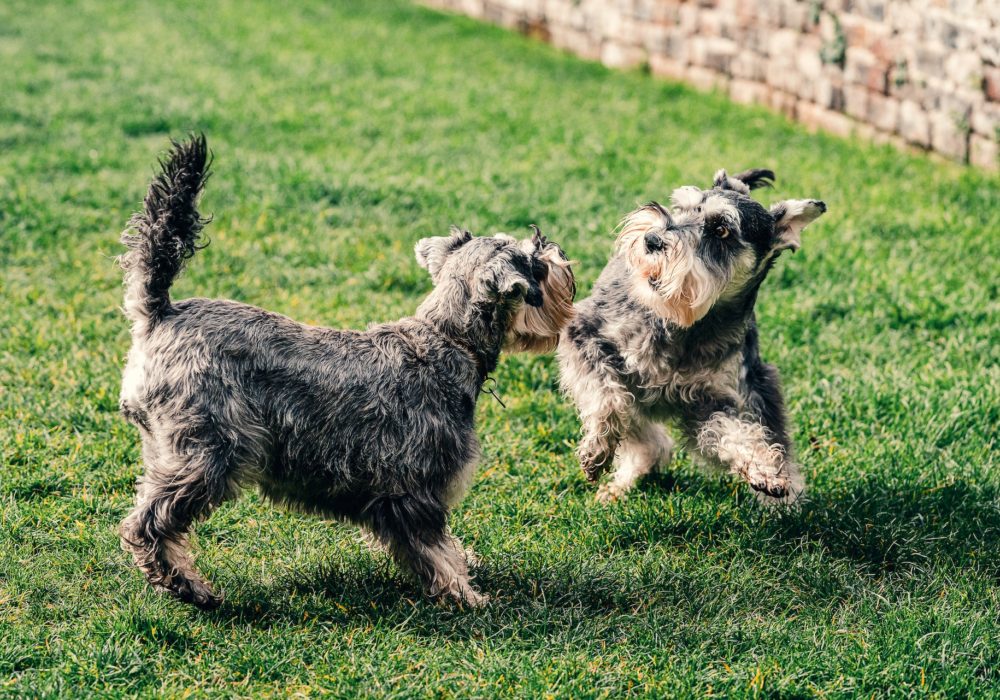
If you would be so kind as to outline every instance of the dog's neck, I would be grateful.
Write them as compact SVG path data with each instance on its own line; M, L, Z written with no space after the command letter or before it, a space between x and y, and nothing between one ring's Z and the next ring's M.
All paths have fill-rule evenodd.
M456 290L437 287L418 307L415 317L426 322L442 335L469 353L476 362L480 383L484 382L486 377L495 370L514 311L503 304L495 301L476 301L469 298L469 294L456 294Z
M679 361L700 366L723 361L743 346L746 335L753 321L755 304L762 278L755 281L737 297L714 305L704 317L688 328L672 326L670 330L671 347L679 351Z

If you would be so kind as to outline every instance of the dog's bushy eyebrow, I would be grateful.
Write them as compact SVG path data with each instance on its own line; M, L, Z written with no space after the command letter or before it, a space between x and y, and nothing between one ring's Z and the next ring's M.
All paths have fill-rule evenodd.
M670 216L667 210L658 202L654 200L649 202L642 207L645 209L649 209L657 212L669 219Z

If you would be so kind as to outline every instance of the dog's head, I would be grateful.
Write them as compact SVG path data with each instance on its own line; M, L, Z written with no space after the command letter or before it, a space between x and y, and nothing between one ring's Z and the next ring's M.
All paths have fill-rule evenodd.
M712 189L702 190L693 186L682 187L672 192L670 211L655 202L646 205L629 214L622 222L617 241L617 252L624 257L633 274L632 291L634 296L664 318L679 326L689 327L705 316L717 301L736 298L762 281L774 259L785 249L797 250L800 246L802 229L826 211L826 205L820 200L787 200L774 205L768 210L749 196L751 190L772 184L774 173L768 170L751 170L731 177L722 169L716 174Z
M516 314L506 339L505 349L511 351L545 352L555 348L562 330L574 315L574 302L576 291L575 279L570 262L561 247L544 236L536 226L532 226L534 233L531 238L521 241L518 245L531 259L533 277L537 282L542 295L542 304L538 306L527 304Z
M520 242L508 235L500 233L489 237L474 237L469 231L453 228L449 236L420 239L415 248L417 263L428 270L436 287L447 285L457 292L450 296L457 303L492 306L508 311L504 349L543 352L555 347L561 330L572 317L575 280L568 260L559 246L545 238L535 226L535 235ZM464 309L454 309L455 313L462 313Z

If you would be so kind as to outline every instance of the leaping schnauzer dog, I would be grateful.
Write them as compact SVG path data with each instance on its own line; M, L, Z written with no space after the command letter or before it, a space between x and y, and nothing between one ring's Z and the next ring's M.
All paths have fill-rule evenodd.
M760 286L782 251L799 249L801 230L827 210L819 200L787 200L766 209L748 196L751 190L772 183L774 173L758 169L731 176L719 170L709 191L690 186L673 191L670 211L654 202L633 211L621 223L615 254L597 281L591 296L577 305L577 315L564 332L558 348L563 389L575 400L584 428L577 455L588 479L595 482L618 456L614 478L598 490L598 500L606 503L623 497L641 477L670 460L673 444L660 423L665 420L677 421L693 454L744 478L765 502L792 502L803 491L804 481L792 455L777 370L760 359L754 307Z
M271 500L359 524L404 567L416 575L429 593L477 606L486 600L470 583L465 551L446 526L449 510L464 495L480 453L474 429L474 408L488 374L495 368L501 349L551 350L573 311L573 275L561 249L538 234L520 243L509 236L477 237L457 229L449 236L427 238L416 243L417 262L429 271L435 287L411 317L357 331L307 326L275 313L232 301L197 298L172 302L167 291L187 258L193 255L204 223L195 206L207 176L209 158L204 136L174 146L122 239L129 249L120 259L125 272L125 314L131 322L133 342L124 372L121 405L124 416L141 430L145 473L138 481L136 506L121 524L122 542L151 584L199 607L212 608L222 600L196 571L187 538L194 523L248 486L255 485Z

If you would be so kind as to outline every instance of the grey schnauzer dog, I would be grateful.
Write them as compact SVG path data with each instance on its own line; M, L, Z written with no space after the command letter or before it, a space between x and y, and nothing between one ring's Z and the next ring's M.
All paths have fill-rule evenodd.
M787 200L767 209L749 197L751 190L772 183L774 173L757 168L731 177L719 170L709 191L690 186L673 191L670 211L654 202L633 211L622 221L614 255L596 283L591 296L578 304L576 316L563 332L558 351L563 389L574 399L584 425L577 456L588 479L595 482L617 457L614 478L599 489L598 500L606 503L623 497L642 477L671 459L673 444L660 422L676 421L693 455L744 478L765 502L792 502L805 487L798 465L793 461L777 370L760 359L754 307L759 289L781 251L799 249L801 230L827 210L819 200Z
M358 331L307 326L266 310L231 301L197 298L172 302L167 290L193 252L205 221L195 209L210 163L203 135L174 146L121 240L129 249L120 259L125 272L125 314L131 322L132 340L123 379L120 411L141 430L144 473L138 481L136 505L120 526L122 542L151 584L201 608L213 608L222 600L195 569L188 539L193 524L252 484L270 500L357 524L421 581L428 593L477 606L487 599L471 586L465 550L448 529L447 516L469 485L480 452L473 425L476 401L502 349L551 349L573 311L573 275L561 249L538 234L520 243L509 236L475 237L466 231L421 240L416 246L417 262L429 271L435 287L412 317Z

